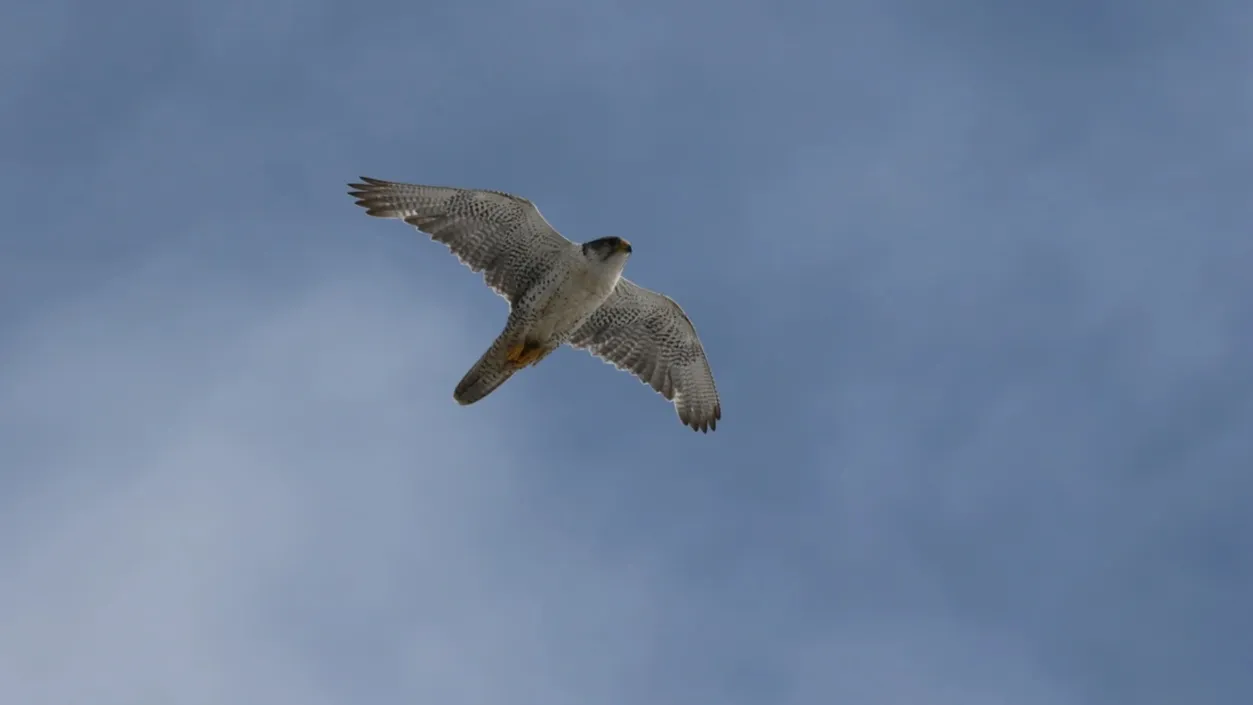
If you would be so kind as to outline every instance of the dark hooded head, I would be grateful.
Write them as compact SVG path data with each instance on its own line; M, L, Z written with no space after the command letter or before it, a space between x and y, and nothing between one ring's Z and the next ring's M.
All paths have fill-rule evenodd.
M603 261L619 254L628 255L632 252L632 245L623 238L614 236L601 238L587 242L582 245L582 250L585 256Z

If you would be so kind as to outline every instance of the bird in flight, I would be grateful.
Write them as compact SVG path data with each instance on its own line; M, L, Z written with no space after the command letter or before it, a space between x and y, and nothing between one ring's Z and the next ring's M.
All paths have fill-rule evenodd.
M362 183L350 183L350 194L369 216L402 220L445 246L473 272L481 272L488 286L510 303L509 314L503 331L457 385L452 396L463 406L482 400L522 368L536 365L562 344L585 350L623 370L629 371L673 404L682 423L700 432L714 431L721 416L720 400L705 351L689 318L678 304L665 295L642 287L621 276L633 246L621 237L604 237L579 244L564 237L550 225L531 201L505 192L402 183L362 177Z

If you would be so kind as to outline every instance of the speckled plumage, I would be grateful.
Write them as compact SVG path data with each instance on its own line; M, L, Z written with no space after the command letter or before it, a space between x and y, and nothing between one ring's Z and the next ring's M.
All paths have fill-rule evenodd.
M488 395L523 367L537 364L562 343L585 350L636 376L673 403L682 423L698 431L714 430L721 415L720 401L706 355L692 324L677 303L663 295L639 286L620 275L632 248L621 238L603 238L578 245L554 230L531 201L505 192L400 183L362 177L362 183L352 183L350 193L370 216L400 219L446 245L470 270L482 273L487 284L511 304L505 329L459 383L453 395L460 404L471 404Z

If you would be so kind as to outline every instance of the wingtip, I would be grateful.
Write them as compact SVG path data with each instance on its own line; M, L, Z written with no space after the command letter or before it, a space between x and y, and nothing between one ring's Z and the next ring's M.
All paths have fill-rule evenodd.
M695 432L708 433L712 431L716 431L717 423L721 418L721 410L719 405L714 408L712 415L705 418L681 418L681 421Z
M379 186L387 185L389 182L383 180L365 176L358 176L359 182L349 182L348 186L354 190L369 191L374 189Z
M347 183L351 190L346 192L354 201L355 205L366 210L366 215L382 218L391 217L395 214L393 209L380 205L380 199L378 195L378 185L387 183L380 180L362 176L362 180L368 183Z

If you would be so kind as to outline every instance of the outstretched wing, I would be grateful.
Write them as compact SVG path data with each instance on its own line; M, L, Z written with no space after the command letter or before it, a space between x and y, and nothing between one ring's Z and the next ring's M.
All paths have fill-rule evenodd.
M695 430L705 432L716 429L717 422L721 417L721 407L711 370L702 345L691 322L677 303L662 294L646 289L622 277L609 298L568 340L575 347L585 349L621 369L631 372L673 403L681 421Z
M351 183L349 192L370 216L400 219L448 246L461 262L476 272L482 272L488 285L513 305L531 283L558 259L577 246L558 233L543 217L536 206L527 199L503 192L401 183L361 177L363 183Z

